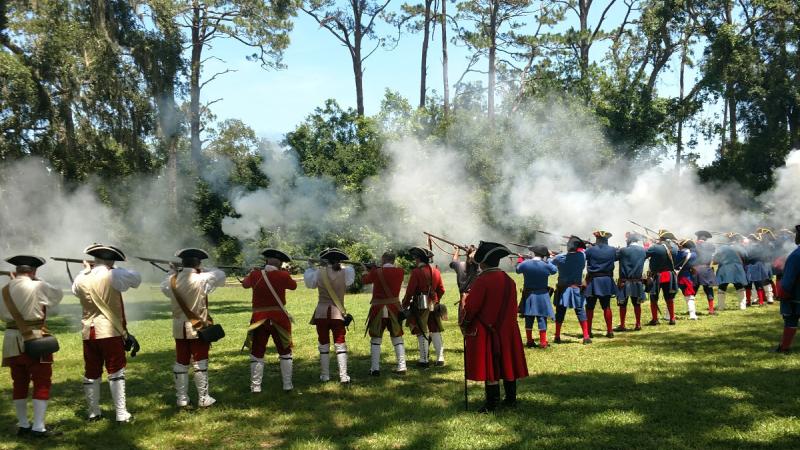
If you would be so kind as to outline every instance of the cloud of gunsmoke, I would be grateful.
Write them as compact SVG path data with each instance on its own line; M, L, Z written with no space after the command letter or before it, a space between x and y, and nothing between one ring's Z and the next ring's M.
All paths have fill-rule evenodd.
M49 260L51 256L81 259L90 257L82 253L87 245L97 242L119 246L126 254L129 260L119 265L139 269L145 278L153 280L159 279L164 275L150 266L135 259L134 255L168 259L176 249L192 244L202 243L193 232L191 214L183 215L184 220L178 219L168 201L166 181L165 177L138 177L107 183L95 180L71 190L62 183L59 175L48 169L46 164L38 158L27 158L0 168L0 255L3 259L16 254L35 254L49 259L39 272L43 277L64 287L69 284L63 264ZM106 197L116 201L114 208L99 200L98 189L103 186ZM80 265L71 265L73 274L80 270Z

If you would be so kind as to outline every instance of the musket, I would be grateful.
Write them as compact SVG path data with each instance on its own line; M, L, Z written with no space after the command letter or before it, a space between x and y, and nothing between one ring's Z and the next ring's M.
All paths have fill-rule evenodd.
M555 234L547 231L539 230L533 230L534 232L539 233L550 235L554 235Z
M657 236L658 236L658 232L652 229L638 223L632 220L628 219L628 221L634 225L635 225L644 229L646 233L651 233Z
M236 266L228 265L216 265L215 267L222 270L229 271L249 272L253 267Z
M0 271L0 276L4 276L11 277L11 272L9 271Z
M423 230L423 234L427 235L429 238L433 238L441 241L448 244L456 247L466 252L467 251L469 250L467 246L458 244L443 238L424 231Z
M175 266L177 268L182 267L181 263L179 262L169 260L150 258L138 256L134 257L140 260L149 263L153 266L166 273L170 271L164 268L159 264L166 264L171 266Z
M87 262L91 265L95 264L91 261L87 261L83 259L71 258L55 257L51 257L50 260L65 262L66 270L71 283L75 281L74 280L70 270L69 263L85 264L83 262Z
M299 261L313 263L318 263L324 265L330 264L330 260L325 259L306 257L297 257L291 259L294 261ZM363 262L347 260L343 260L338 262L342 264L347 264L360 266L367 267L377 265L376 263L370 262L365 263Z
M528 245L511 242L508 242L508 244L522 248L529 249L533 246L529 245Z

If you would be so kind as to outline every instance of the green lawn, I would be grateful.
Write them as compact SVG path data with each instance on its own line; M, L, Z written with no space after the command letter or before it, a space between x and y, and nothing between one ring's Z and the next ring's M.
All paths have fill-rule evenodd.
M726 311L715 317L706 316L705 296L698 297L699 321L686 320L685 303L679 294L677 326L644 327L642 332L617 333L615 340L597 337L591 346L581 345L576 317L570 312L564 327L566 342L545 350L526 350L531 376L519 382L519 408L485 416L463 410L462 339L452 317L445 335L447 366L423 371L415 370L416 339L407 334L408 376L401 378L389 374L394 358L388 337L384 339L383 377L369 377L369 341L363 327L369 295L348 295L346 303L356 319L348 337L352 386L318 382L318 358L314 328L307 323L315 305L315 293L303 288L289 295L289 309L295 317L295 391L288 395L281 392L277 356L270 343L262 395L249 394L249 359L240 349L249 317L249 291L231 286L212 293L211 308L216 321L224 325L228 336L211 349L211 390L218 403L208 410L177 411L171 371L174 358L169 305L155 286L146 285L126 295L130 331L142 342L142 354L128 361L128 408L137 418L133 425L119 427L109 420L88 424L81 383L82 365L81 343L77 325L80 313L76 298L65 298L60 316L49 321L63 348L57 355L48 423L65 433L47 443L54 448L229 448L287 447L292 448L599 448L798 448L800 401L797 395L800 357L770 354L780 335L782 325L777 306ZM30 448L30 441L16 441L9 374L3 368L0 448ZM476 408L483 397L482 384L470 383L471 410ZM108 386L103 381L102 402L105 417L113 417ZM445 275L447 305L456 301L454 277ZM594 329L600 332L603 321L598 309ZM644 304L644 323L649 319L649 308ZM331 361L331 373L336 374L336 363Z

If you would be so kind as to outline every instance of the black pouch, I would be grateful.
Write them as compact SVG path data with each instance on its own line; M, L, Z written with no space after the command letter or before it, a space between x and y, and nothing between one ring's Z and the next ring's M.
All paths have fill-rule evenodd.
M399 309L397 316L398 322L402 324L402 322L406 320L408 316L407 310L405 309Z
M198 337L203 341L208 343L212 343L217 341L226 336L224 330L220 324L214 324L197 331Z
M347 327L353 322L354 318L351 314L350 315L349 313L344 316L344 323L345 327Z
M40 338L29 340L24 342L24 347L25 353L33 359L37 359L57 352L60 348L59 344L55 336L49 335Z
M128 333L127 337L124 342L124 351L129 352L131 357L135 357L140 350L140 345L137 339L132 334Z

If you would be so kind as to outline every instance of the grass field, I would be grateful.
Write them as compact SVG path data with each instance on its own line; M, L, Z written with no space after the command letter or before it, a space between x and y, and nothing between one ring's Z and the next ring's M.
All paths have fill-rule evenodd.
M210 409L180 412L176 409L172 373L174 354L168 303L155 286L144 285L126 296L127 311L135 320L128 326L142 343L142 354L128 361L128 408L136 417L135 424L119 427L109 420L88 424L81 380L83 363L77 323L81 308L70 294L49 324L61 342L62 350L57 354L48 423L65 434L36 447L121 449L210 448L501 448L798 448L800 436L800 398L797 394L800 357L771 354L783 328L777 305L706 316L705 296L698 297L698 309L703 313L697 322L686 320L685 303L679 294L676 302L679 320L676 326L645 327L641 332L617 333L616 339L596 338L591 346L580 345L579 327L573 314L568 314L564 329L567 342L544 350L525 350L531 376L519 383L519 407L487 416L463 411L462 337L452 318L445 334L447 366L420 371L412 366L417 357L416 340L407 335L409 374L401 378L389 374L394 357L388 337L384 338L383 376L369 377L369 340L363 336L368 294L350 295L346 301L356 320L348 335L352 386L318 382L318 357L315 331L307 322L315 305L315 293L302 287L289 295L289 309L295 317L295 391L288 395L281 392L277 356L270 342L262 395L249 394L249 359L240 349L249 317L249 292L232 286L212 293L211 308L216 321L224 325L228 336L212 348L210 373L211 393L219 402ZM0 448L31 448L31 441L17 441L8 370L0 378ZM453 304L457 292L452 274L445 274L446 303ZM470 383L471 410L483 400L483 384ZM101 399L105 417L113 417L110 394L104 379ZM604 328L600 313L594 330ZM644 305L644 321L649 319L649 309ZM190 396L197 397L190 382Z

